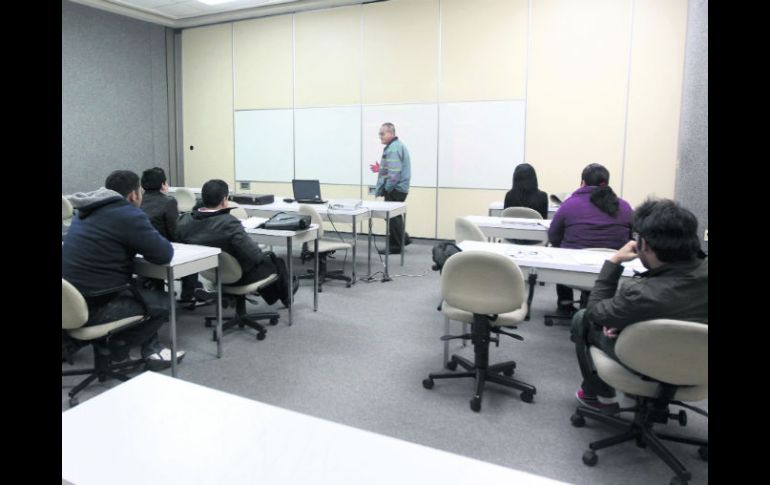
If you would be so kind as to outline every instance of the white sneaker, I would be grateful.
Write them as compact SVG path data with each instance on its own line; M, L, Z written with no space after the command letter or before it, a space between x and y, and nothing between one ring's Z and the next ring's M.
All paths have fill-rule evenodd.
M148 366L156 369L169 367L171 364L171 348L164 348L146 357L146 362ZM176 355L177 363L180 363L186 352L182 350L177 350Z

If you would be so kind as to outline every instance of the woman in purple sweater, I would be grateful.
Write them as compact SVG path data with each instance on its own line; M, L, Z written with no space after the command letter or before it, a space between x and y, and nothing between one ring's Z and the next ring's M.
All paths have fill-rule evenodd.
M587 248L602 248L619 249L631 239L633 210L627 202L616 195L609 185L609 172L604 166L594 163L585 167L581 175L581 185L573 194L562 203L553 217L548 233L550 243L555 247L582 249ZM574 297L572 289L563 285L557 285L558 305L558 313L570 314L575 311L572 303Z

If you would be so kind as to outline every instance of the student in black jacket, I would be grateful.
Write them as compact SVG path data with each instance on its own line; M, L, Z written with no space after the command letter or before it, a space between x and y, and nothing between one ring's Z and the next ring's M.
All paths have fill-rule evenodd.
M534 167L527 163L522 163L517 165L514 171L512 189L507 192L504 201L504 208L513 207L527 207L536 210L545 219L547 219L548 203L547 194L543 191L539 190L537 176Z

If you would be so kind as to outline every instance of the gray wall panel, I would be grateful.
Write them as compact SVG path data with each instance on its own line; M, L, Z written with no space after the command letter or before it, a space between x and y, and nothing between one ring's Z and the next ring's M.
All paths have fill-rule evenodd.
M165 56L165 27L109 13L62 0L62 192L88 191L100 187L109 173L117 169L130 169L138 173L155 165L169 170L168 144L169 140Z
M707 0L689 0L688 17L679 144L679 163L675 192L675 198L698 216L700 236L703 240L704 229L708 227L708 4ZM708 252L708 242L703 242L704 249Z

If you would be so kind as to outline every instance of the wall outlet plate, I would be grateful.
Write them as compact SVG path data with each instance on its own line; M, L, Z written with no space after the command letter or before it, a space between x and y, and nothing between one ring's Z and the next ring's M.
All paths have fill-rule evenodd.
M376 186L368 186L368 194L370 195L374 195L375 193Z
M240 182L240 189L243 190L249 190L250 186L250 183L248 182Z

